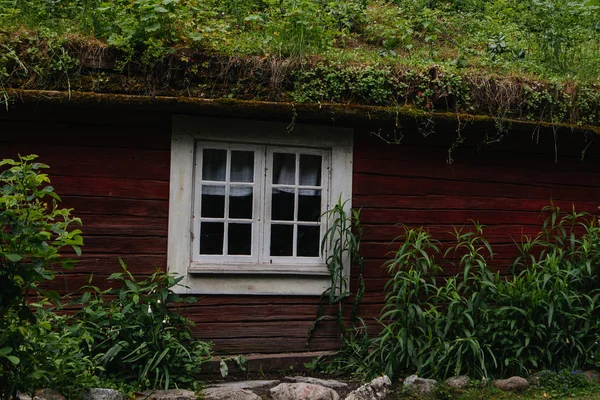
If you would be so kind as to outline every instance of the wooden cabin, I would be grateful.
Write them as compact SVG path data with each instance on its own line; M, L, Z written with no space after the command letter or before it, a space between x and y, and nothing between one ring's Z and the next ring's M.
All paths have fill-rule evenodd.
M56 277L55 284L64 291L75 291L93 274L94 283L107 286L106 277L119 269L119 257L140 277L165 268L185 276L182 292L198 294L201 299L186 310L197 336L214 343L216 354L303 354L333 350L339 345L335 322L322 322L307 346L307 332L315 318L319 296L328 285L328 275L320 245L328 224L319 217L341 198L347 208L360 209L366 289L360 313L373 328L383 303L386 272L382 267L404 226L425 228L442 241L450 240L452 227L464 225L473 219L486 226L485 235L495 250L493 265L504 272L518 253L514 243L524 235L535 235L541 224L540 210L551 202L563 208L596 213L600 197L600 161L597 141L580 131L516 122L499 135L493 120L459 122L447 117L436 117L434 127L425 127L418 118L381 113L367 106L297 105L224 100L187 100L125 95L22 91L8 109L0 108L0 158L35 153L52 168L48 172L64 206L74 208L74 215L82 217L85 246L76 268ZM355 291L358 271L353 266L346 273Z

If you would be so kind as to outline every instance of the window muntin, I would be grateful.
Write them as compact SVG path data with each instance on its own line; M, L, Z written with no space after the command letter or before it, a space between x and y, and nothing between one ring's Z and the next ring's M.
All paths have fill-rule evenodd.
M321 221L321 216L328 207L329 183L329 152L321 150L274 147L268 147L266 155L266 217L264 241L270 245L264 247L264 259L273 264L316 264L323 263L323 257L320 253L321 239L324 235L326 227Z
M194 203L192 260L200 270L200 263L205 262L230 264L299 265L324 265L320 249L321 240L326 228L321 222L321 214L327 209L328 191L329 152L324 150L270 146L196 142L195 197Z
M195 176L195 200L193 204L193 240L191 261L196 262L217 262L226 259L232 262L258 262L259 253L252 245L260 235L258 220L260 204L259 194L262 178L259 172L263 168L259 154L259 149L255 146L218 143L205 143L197 142L196 147Z

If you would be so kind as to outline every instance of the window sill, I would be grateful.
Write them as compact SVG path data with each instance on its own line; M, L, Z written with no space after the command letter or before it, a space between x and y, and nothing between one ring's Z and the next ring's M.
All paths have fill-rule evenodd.
M323 276L328 277L329 275L326 265L322 264L304 265L283 265L261 264L211 264L192 262L188 270L190 274L199 275L262 275L277 274L275 275Z
M253 274L237 274L228 272L226 273L189 273L174 289L175 293L206 295L273 295L320 296L330 285L330 276L318 275L285 275L269 273Z

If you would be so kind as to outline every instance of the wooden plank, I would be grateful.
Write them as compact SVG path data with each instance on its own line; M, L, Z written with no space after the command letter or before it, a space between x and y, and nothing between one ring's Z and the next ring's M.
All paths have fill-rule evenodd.
M85 221L89 217L82 216L91 214L97 216L126 216L137 217L166 218L168 217L168 199L128 199L109 197L99 197L68 195L61 195L62 202L59 207L68 208L73 208L76 215L81 215Z
M377 209L363 208L361 211L361 221L368 225L398 223L414 225L429 225L437 223L447 225L455 225L459 226L469 224L473 221L477 221L484 225L512 224L533 225L540 225L543 221L538 212L501 211L493 210L417 210Z
M421 177L472 182L478 182L482 181L493 182L515 183L538 186L544 184L556 185L579 186L583 187L594 186L594 182L600 180L600 171L580 171L576 175L571 171L559 169L559 165L552 165L542 169L532 169L519 166L492 166L481 163L476 166L467 163L448 165L442 162L434 162L425 160L419 161L412 160L406 161L399 159L371 159L367 160L361 159L354 159L354 173L374 174L388 176Z
M157 181L133 179L115 178L93 178L65 176L53 176L52 182L56 192L62 195L74 195L100 197L98 196L117 197L132 199L142 199L167 200L169 191L169 183L165 181Z
M252 337L267 338L293 337L300 338L306 338L308 333L309 328L313 325L313 321L279 321L275 323L243 322L245 323L196 323L192 330L204 339L211 340L225 337L230 338L248 338ZM328 337L335 338L339 337L339 331L334 321L325 320L318 323L313 337Z
M524 236L534 237L540 232L541 226L541 218L540 223L533 225L506 224L488 225L483 228L483 237L489 241L495 243L511 243L515 240L520 241ZM383 224L363 224L363 230L362 241L367 242L372 241L387 242L391 244L395 239L401 240L404 235L405 231L403 226L396 224L391 225ZM422 228L431 235L433 239L446 242L455 240L454 228L458 229L462 228L464 232L473 231L473 225L468 223L461 225L443 224L440 220L440 224L411 224L406 227L410 228Z
M550 205L550 200L522 198L475 196L445 195L405 195L401 194L385 195L357 194L353 196L353 205L357 208L391 208L419 210L428 209L463 210L488 210L541 212L543 208ZM557 200L553 200L554 205L565 211L570 211L574 206L577 211L596 213L598 201L576 201L572 202Z
M87 244L86 238L107 235L116 236L158 236L167 237L168 220L167 216L161 217L131 216L121 215L116 216L112 215L78 215L82 220L82 224L81 228L84 233L84 240ZM76 210L72 213L77 215ZM113 240L120 240L117 237Z
M567 188L563 186L534 186L503 183L494 183L486 182L468 183L428 178L393 177L363 174L355 174L353 180L354 194L359 195L396 195L400 194L409 195L435 195L478 196L540 199L548 202L552 199L571 202L584 201L592 201L600 197L600 188L596 187L576 188Z
M293 352L335 350L339 349L339 340L332 338L313 338L307 347L306 342L306 338L285 338L270 338L266 340L262 338L236 338L230 339L226 338L214 339L214 351L218 354L246 354L254 352L261 353L270 353Z
M87 235L84 239L83 251L99 254L105 253L108 254L154 254L165 255L167 247L167 238L162 236L158 237L152 236L142 236L144 237L126 235L124 236L95 236ZM70 254L70 252L66 252L63 254Z

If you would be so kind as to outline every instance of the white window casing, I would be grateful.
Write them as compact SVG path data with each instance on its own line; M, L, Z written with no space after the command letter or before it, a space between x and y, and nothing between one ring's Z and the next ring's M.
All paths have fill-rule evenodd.
M168 271L185 276L176 290L181 293L216 294L320 295L329 285L329 275L325 264L326 254L315 255L305 250L304 255L296 253L300 230L316 235L319 230L319 247L329 222L323 217L318 221L299 220L299 193L309 196L321 195L321 212L328 210L340 199L345 202L346 212L350 215L352 187L352 160L353 130L348 128L295 124L292 129L284 123L177 115L173 117L169 209L168 254ZM232 224L251 225L251 254L229 255L227 248L227 227ZM223 225L222 253L213 251L208 254L200 254L200 227L202 223ZM294 218L287 220L271 220L271 191L283 191L294 195ZM284 226L293 232L292 248L293 254L282 256L272 256L269 251L272 225ZM295 155L295 180L285 183L273 182L272 168L275 155ZM231 178L231 152L254 152L253 174L246 176L238 182ZM228 209L230 191L252 193L252 217L231 218ZM227 154L225 169L221 168L217 182L206 178L202 172L203 149ZM201 195L212 190L224 194L224 215L206 216L202 213ZM311 179L316 175L299 177L301 157L321 160L320 182ZM349 265L346 261L345 275L349 278Z

